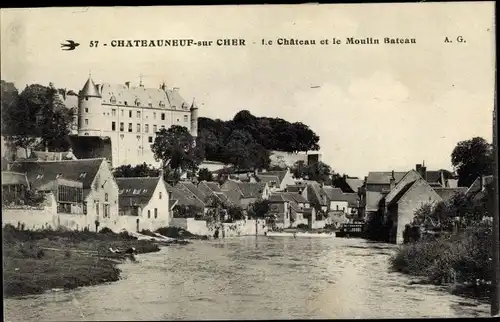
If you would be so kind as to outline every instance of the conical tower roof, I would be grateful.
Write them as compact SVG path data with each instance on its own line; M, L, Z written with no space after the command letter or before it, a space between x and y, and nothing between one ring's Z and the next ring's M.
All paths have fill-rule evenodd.
M191 109L198 109L198 107L196 103L194 97L193 99L193 103L192 101Z
M95 84L91 78L90 76L87 81L81 91L81 95L83 96L100 97L101 97Z

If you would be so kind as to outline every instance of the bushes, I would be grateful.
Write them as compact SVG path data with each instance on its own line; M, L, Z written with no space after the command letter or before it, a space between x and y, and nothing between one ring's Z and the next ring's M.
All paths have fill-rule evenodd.
M492 274L491 259L491 226L488 224L478 224L467 229L462 233L458 235L437 238L435 241L424 241L405 245L399 248L397 252L391 259L391 267L397 271L412 275L424 277L426 282L437 284L456 282L461 283L474 283L478 280L488 280Z

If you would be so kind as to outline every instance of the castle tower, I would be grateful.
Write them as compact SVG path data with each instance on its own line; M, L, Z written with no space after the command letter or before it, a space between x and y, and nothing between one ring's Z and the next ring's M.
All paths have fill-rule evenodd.
M196 104L194 97L193 100L190 110L191 114L191 135L195 138L197 137L198 131L198 108Z
M83 136L100 136L102 127L101 121L102 117L101 96L95 84L90 76L89 77L79 94L78 113L78 135Z

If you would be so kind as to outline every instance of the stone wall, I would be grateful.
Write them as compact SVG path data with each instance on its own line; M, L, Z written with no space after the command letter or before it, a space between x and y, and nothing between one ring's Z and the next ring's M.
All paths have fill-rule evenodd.
M37 209L8 209L2 208L2 226L9 224L18 227L18 223L20 225L24 224L24 229L34 230L39 229L44 229L48 228L55 229L58 224L58 217L56 213L49 211Z
M219 237L231 237L255 235L257 230L258 234L261 235L268 231L265 220L259 220L256 228L256 223L255 220L243 220L232 223L226 223L220 224L208 223L203 220L196 220L192 218L173 218L170 222L170 226L182 228L196 235L204 235L213 236L217 228L219 228Z

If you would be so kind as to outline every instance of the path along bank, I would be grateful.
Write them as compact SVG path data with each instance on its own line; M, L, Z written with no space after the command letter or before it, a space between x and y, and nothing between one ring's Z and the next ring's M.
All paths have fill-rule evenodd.
M118 234L104 230L98 233L85 231L33 231L21 230L7 224L2 231L3 236L4 292L4 297L38 294L53 289L70 289L83 286L89 286L119 280L121 272L117 265L125 259L123 255L112 253L109 248L123 250L134 247L138 254L160 251L160 246L168 246L174 244L184 244L188 242L175 239L163 241L140 239L125 233Z

